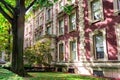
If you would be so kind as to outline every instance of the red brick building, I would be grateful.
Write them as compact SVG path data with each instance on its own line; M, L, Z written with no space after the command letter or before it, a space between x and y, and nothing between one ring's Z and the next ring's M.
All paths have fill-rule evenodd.
M47 9L48 8L44 8L41 11L43 15L42 16L42 21L35 20L39 17L34 18L34 23L41 22L42 26L41 31L44 33L41 35L50 34L53 40L55 51L53 54L54 58L53 63L58 66L65 66L63 67L58 67L55 69L59 71L74 72L80 74L89 75L93 75L109 77L120 78L120 41L120 19L119 21L120 15L120 0L72 0L72 2L67 2L67 0L60 0L58 3L54 4L51 8ZM63 7L61 7L67 4L71 4L73 8L73 10L70 15L69 15L64 12L63 11ZM33 30L35 31L33 32L37 32L36 30L40 31L40 29L38 28ZM36 15L34 16L38 15L40 14L34 14ZM35 36L34 34L34 38L36 38Z

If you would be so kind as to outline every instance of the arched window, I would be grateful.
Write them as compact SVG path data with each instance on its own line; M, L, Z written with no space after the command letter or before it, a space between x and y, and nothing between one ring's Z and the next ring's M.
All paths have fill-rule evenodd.
M97 33L93 35L93 51L95 59L103 59L104 57L104 53L105 55L104 51L104 47L103 43L104 43L103 33L99 31Z

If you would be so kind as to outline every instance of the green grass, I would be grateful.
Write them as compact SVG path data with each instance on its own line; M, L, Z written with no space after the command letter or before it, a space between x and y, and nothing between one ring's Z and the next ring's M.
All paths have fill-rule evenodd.
M74 74L65 73L51 72L32 72L28 74L32 76L32 77L25 78L25 80L107 80L109 79L102 78L98 78L86 76L82 76Z
M86 76L82 76L74 74L65 73L55 72L33 72L27 73L32 77L26 77L24 78L20 77L12 72L2 68L0 68L0 80L107 80L109 79L99 78L92 77Z
M10 71L9 71L5 69L0 68L0 80L23 80L23 78L18 76L18 75L15 74Z

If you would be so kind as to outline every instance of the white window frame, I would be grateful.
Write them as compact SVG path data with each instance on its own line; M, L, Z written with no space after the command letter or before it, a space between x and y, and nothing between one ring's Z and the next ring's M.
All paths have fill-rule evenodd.
M63 35L64 35L64 30L65 32L64 25L64 18L60 19L58 21L58 36ZM63 21L63 33L60 33L60 21Z
M107 49L106 44L106 29L100 29L98 30L97 28L96 30L92 32L89 34L90 38L90 49L91 57L91 61L107 61L108 59ZM103 40L104 50L104 58L98 59L95 58L96 53L95 55L94 52L95 54L94 49L93 43L94 44L93 40L94 42L93 37L98 31L102 32L103 36Z
M63 41L59 41L58 44L58 53L57 58L59 63L60 62L65 62L65 42ZM59 49L59 45L62 44L63 44L63 59L64 60L60 61L59 56L59 52L60 54Z
M88 17L89 17L89 21L91 25L91 23L94 23L98 21L104 20L104 15L103 15L103 1L102 0L99 0L100 1L100 5L102 5L100 6L100 12L101 12L101 19L95 20L93 19L93 15L92 15L92 8L91 7L92 4L91 4L93 1L95 1L95 0L88 0L88 14L89 16ZM97 1L97 0L96 1Z
M73 38L72 36L69 40L68 44L69 44L68 48L69 46L69 60L70 62L74 62L78 61L78 49L77 45L78 47L77 38L75 37ZM75 42L74 41L76 42L76 59L74 60L71 59L71 42Z
M77 21L76 18L76 12L72 13L69 17L69 32L74 31L77 29L76 22ZM73 14L75 17L75 29L71 29L71 24L70 26L71 22L70 24L70 18Z
M117 24L115 27L116 36L117 40L117 44L118 54L118 60L120 60L120 24Z
M120 12L120 0L113 0L114 12L114 14L115 16L119 14ZM119 1L119 5L118 3Z

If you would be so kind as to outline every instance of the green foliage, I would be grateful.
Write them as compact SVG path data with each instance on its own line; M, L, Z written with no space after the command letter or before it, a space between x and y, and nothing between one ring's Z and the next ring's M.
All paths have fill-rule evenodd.
M109 79L101 78L97 78L90 76L92 77L88 76L82 76L74 74L63 73L53 72L48 72L50 73L46 72L44 72L40 73L42 72L37 73L33 72L35 73L28 73L32 76L35 76L33 77L25 78L25 80L111 80Z
M51 53L53 50L51 47L51 43L48 39L48 41L42 42L38 42L32 47L27 48L25 51L24 56L27 61L29 61L29 64L37 64L40 65L38 64L46 66L49 65L52 59Z
M64 7L64 11L69 15L70 15L73 9L74 8L70 5L65 5Z
M12 39L12 35L8 33L10 32L9 31L11 27L11 26L7 20L0 14L0 54L2 51L11 52L12 46L12 45L13 44L9 43L9 38L11 40Z
M53 4L56 4L54 3L58 2L58 0L39 0L34 4L33 9L34 10L38 9L38 6L41 10L41 8L45 7L49 8L48 7L53 6ZM73 7L69 4L66 5L62 7L65 9L63 11L69 15L70 15L72 10L73 10ZM68 0L66 1L71 2L73 0Z
M17 6L14 4L16 4L16 0L3 0L6 1L9 5L10 3L13 7Z
M0 80L23 80L23 78L13 73L12 72L5 69L0 68Z
M11 67L11 63L10 62L6 62L8 63L2 65L2 67Z
M35 61L35 57L36 59L34 49L33 47L28 47L24 52L24 59L28 61L29 61L29 65L33 64ZM27 64L26 63L26 65L27 65Z

